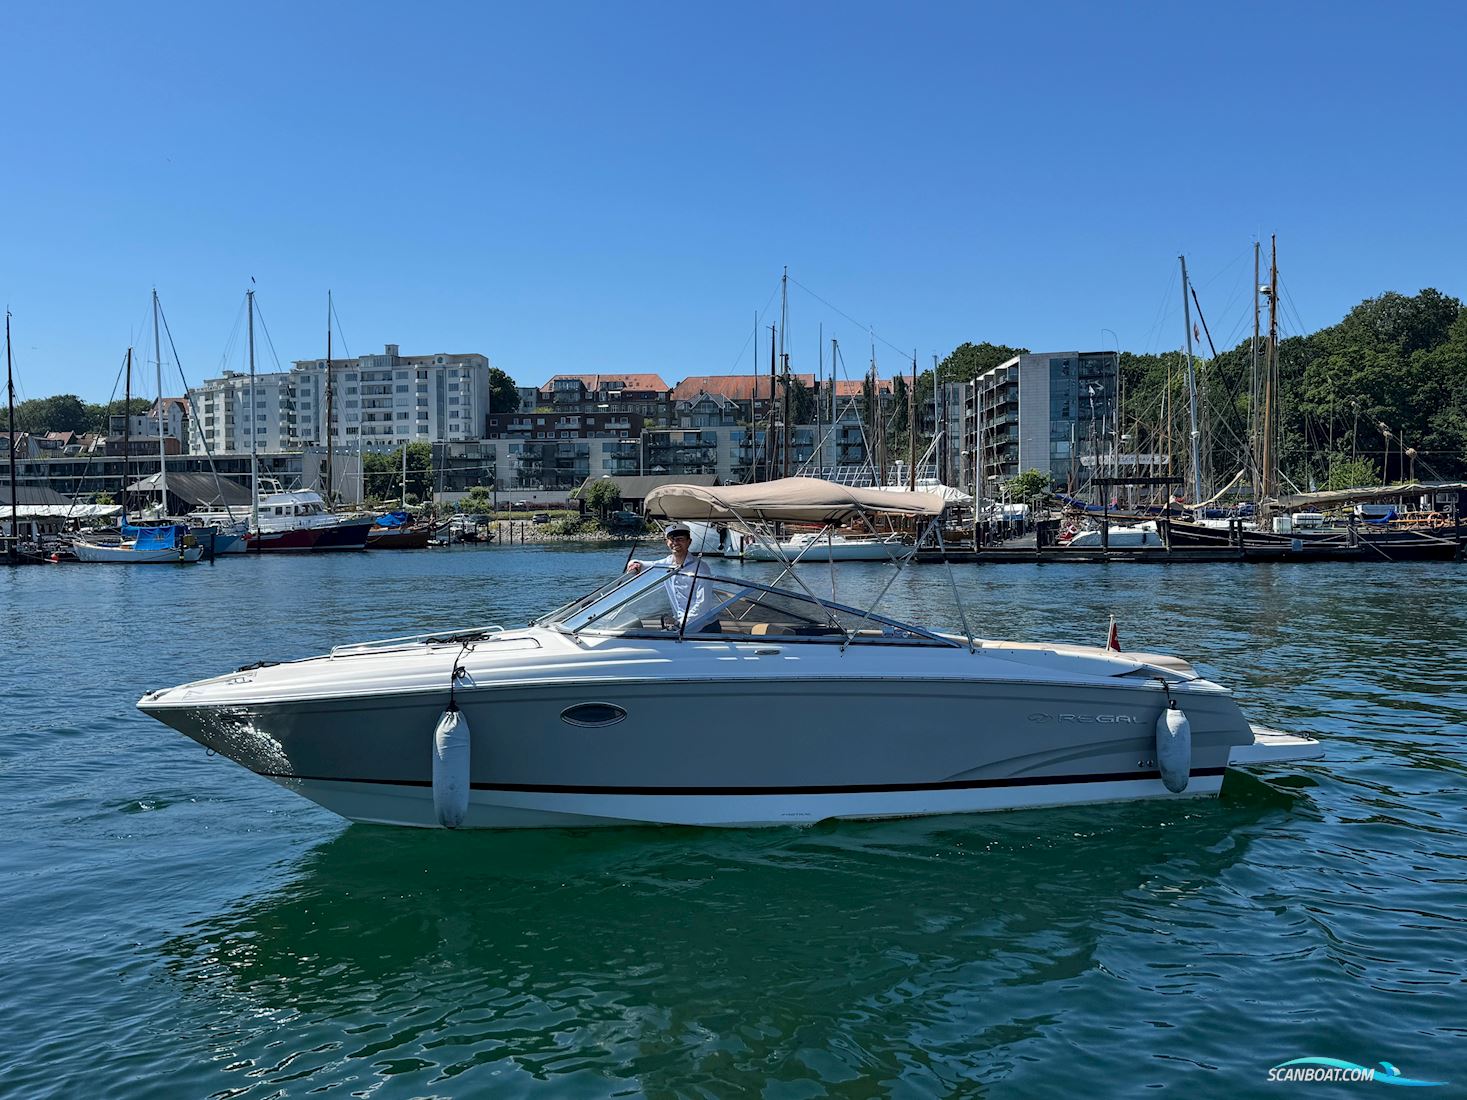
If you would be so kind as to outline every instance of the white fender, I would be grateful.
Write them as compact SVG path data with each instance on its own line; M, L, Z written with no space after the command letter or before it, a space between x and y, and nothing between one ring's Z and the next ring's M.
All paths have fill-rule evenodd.
M1179 793L1185 790L1189 782L1191 765L1191 737L1189 721L1174 699L1168 699L1167 708L1157 720L1156 729L1156 757L1163 782L1170 792Z
M432 781L434 806L438 822L443 827L452 829L462 824L467 814L470 789L470 729L465 715L455 707L450 707L440 718L434 734L432 752Z

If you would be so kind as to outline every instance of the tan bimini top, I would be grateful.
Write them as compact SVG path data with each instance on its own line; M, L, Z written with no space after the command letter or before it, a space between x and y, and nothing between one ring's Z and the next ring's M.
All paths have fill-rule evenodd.
M815 478L792 477L747 485L714 487L674 484L659 486L648 495L645 504L646 514L675 520L715 522L781 521L839 525L854 516L881 513L932 518L942 513L946 502L937 494L851 487Z

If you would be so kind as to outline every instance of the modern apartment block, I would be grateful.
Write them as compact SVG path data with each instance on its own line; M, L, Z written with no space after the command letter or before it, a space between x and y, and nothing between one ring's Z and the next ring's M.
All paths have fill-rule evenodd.
M383 353L332 361L330 372L334 390L330 441L335 448L393 450L405 442L466 441L483 437L489 400L489 359L476 353L401 356L398 345L388 344ZM203 453L206 445L218 454L249 451L252 427L260 450L293 449L327 442L327 367L325 358L295 361L290 372L255 373L253 387L248 374L230 371L189 392L199 419L190 452Z
M993 497L997 484L1030 469L1048 472L1057 486L1076 488L1085 476L1082 456L1106 451L1114 426L1118 372L1117 352L1022 353L975 378L965 399L963 423L966 483Z
M646 422L666 427L668 421L671 389L658 375L649 373L602 373L598 374L561 374L553 377L539 389L536 407L552 409L557 414L592 413L597 412L639 416Z
M558 411L545 411L543 406L530 411L487 416L486 446L492 445L496 453L499 487L508 490L520 488L572 489L590 476L635 472L635 446L646 422L642 414L606 411L566 411L567 401Z
M248 374L227 370L221 377L207 380L201 386L189 389L188 394L193 414L193 430L190 434L190 454L221 454L246 453L253 449L274 453L298 448L300 440L294 429L295 389L289 372L257 373L252 381Z

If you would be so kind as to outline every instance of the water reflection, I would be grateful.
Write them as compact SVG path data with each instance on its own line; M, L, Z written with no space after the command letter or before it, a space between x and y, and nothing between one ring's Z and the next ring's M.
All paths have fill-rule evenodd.
M1050 1033L1069 1015L1068 993L1079 984L1114 982L1100 958L1107 936L1127 931L1159 902L1183 911L1243 857L1255 832L1286 816L1292 797L1243 778L1243 790L1225 802L1136 806L756 832L633 829L462 835L353 827L303 857L280 889L190 928L164 946L174 978L236 1019L220 1056L232 1086L265 1092L282 1078L266 1064L279 1055L273 1030L250 1025L288 1012L294 1020L289 1075L322 1082L402 1074L414 1090L430 1090L471 1069L498 1087L566 1077L597 1094L626 1081L651 1094L758 1090L767 1078L827 1086L858 1078L886 1092L898 1084L954 1088L1008 1075L1019 1048ZM1169 994L1195 992L1203 979L1182 973L1167 978Z

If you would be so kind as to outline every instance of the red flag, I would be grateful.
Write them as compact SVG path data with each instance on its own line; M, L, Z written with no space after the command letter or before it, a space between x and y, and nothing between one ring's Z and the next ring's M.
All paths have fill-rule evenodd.
M1121 652L1121 647L1119 641L1116 617L1112 614L1109 621L1109 630L1105 649L1117 652Z

